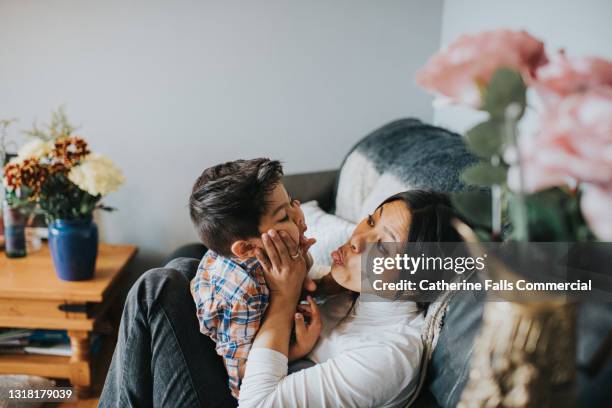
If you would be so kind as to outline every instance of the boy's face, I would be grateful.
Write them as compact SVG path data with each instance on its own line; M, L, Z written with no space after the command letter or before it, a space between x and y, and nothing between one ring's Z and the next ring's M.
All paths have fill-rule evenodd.
M287 232L296 243L300 243L300 238L306 229L304 220L304 216L300 208L299 202L291 199L282 183L279 183L270 194L268 198L269 203L266 213L261 217L259 227L260 233L264 233L272 229ZM262 247L261 240L258 246Z
M268 207L266 213L261 216L259 227L259 232L262 234L272 229L287 232L294 241L298 244L304 240L304 233L307 228L304 218L304 214L301 210L299 201L291 199L282 183L279 183L270 194L268 197ZM237 242L232 245L232 252L237 256L241 258L250 257L254 257L255 248L264 248L260 237L254 237L246 240L242 240Z

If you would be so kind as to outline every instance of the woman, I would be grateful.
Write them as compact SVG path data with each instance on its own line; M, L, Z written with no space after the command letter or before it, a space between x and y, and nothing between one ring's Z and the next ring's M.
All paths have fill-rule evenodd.
M259 331L250 354L241 389L240 406L359 406L393 407L405 405L416 387L422 348L420 336L423 313L414 301L383 302L367 301L358 298L348 313L352 297L341 295L333 298L320 308L324 328L319 342L309 357L317 364L287 376L287 354L294 313L306 272L302 258L294 259L288 254L296 254L295 244L289 239L282 240L279 234L265 235L267 258L260 255L266 269L271 298L265 321ZM235 403L229 395L222 363L214 354L214 345L197 336L197 323L193 328L192 306L186 303L179 290L185 278L174 269L151 271L143 276L130 292L123 315L118 344L100 401L100 406L230 406ZM394 242L402 243L459 241L459 237L450 224L454 215L447 197L441 194L423 191L412 191L395 195L384 201L374 213L359 224L346 244L333 253L334 263L331 274L336 282L356 294L361 290L361 259L367 243ZM318 311L314 307L312 319L318 320Z

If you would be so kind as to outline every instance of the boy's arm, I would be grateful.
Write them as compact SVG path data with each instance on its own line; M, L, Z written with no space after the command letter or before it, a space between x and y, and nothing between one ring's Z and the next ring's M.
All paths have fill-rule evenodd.
M288 362L291 363L295 361L299 360L306 356L309 352L310 351L304 352L301 349L301 348L297 346L298 345L294 343L289 346Z

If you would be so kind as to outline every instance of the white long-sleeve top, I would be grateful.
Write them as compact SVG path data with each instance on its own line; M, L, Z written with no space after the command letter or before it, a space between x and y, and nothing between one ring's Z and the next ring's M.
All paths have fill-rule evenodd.
M248 357L248 363L241 387L239 403L240 407L395 407L404 406L417 384L419 367L423 347L420 334L424 319L415 302L404 302L370 301L363 296L358 299L352 312L343 320L350 302L347 296L341 295L331 299L321 307L323 326L322 336L308 358L318 364L287 376L288 358L281 353L267 348L253 348Z

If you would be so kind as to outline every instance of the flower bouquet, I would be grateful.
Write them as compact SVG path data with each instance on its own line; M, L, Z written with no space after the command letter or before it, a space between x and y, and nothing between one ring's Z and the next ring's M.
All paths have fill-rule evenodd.
M473 231L463 225L458 226L471 241L504 242L504 246L519 247L518 256L524 268L541 269L532 256L535 242L555 242L578 243L612 240L612 62L598 57L570 58L562 50L549 59L543 43L524 31L497 30L473 35L464 35L433 57L417 75L417 82L447 102L465 105L483 112L486 119L466 132L464 140L469 149L481 158L481 162L466 169L460 176L472 189L454 196L455 206L475 227ZM507 295L504 302L487 302L484 309L483 325L475 346L469 381L462 395L461 406L572 406L575 372L576 302L565 297L539 293L527 303L520 295ZM509 268L509 263L498 259L488 265L490 275L516 276L526 271ZM519 131L519 123L528 109L539 119L536 131Z
M481 163L466 169L461 177L470 185L491 188L493 201L485 202L477 197L478 192L468 192L455 198L457 206L474 224L484 227L478 231L486 239L486 230L492 231L493 240L544 241L569 241L612 240L612 159L612 62L599 58L570 58L562 50L549 60L542 42L523 31L500 30L463 36L432 58L417 75L417 82L450 102L469 106L486 113L487 119L466 132L464 139L468 147L482 159ZM539 126L535 132L519 134L517 126L527 109L533 109L539 118ZM528 104L528 88L533 90L534 104Z
M124 183L124 178L120 170L106 157L91 152L86 141L80 137L72 135L74 128L68 123L61 108L54 116L48 132L44 132L35 127L30 133L34 139L20 149L17 156L4 166L4 185L6 192L6 201L11 208L22 208L29 207L44 214L49 225L49 243L56 270L59 277L65 280L84 280L92 277L95 267L98 239L97 228L91 219L95 209L113 210L100 203L101 199Z

